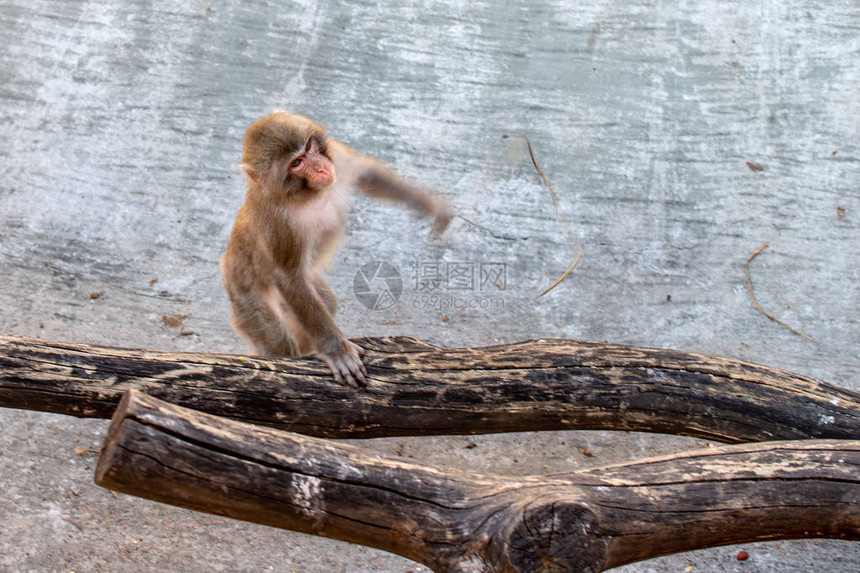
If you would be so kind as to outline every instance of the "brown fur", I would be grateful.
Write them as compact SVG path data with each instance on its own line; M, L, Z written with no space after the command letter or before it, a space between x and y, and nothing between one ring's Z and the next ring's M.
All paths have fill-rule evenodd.
M375 160L361 156L343 144L327 137L323 129L307 118L286 112L277 112L253 122L246 132L241 170L247 176L248 188L245 202L239 211L221 265L221 272L233 311L232 327L250 341L259 355L284 356L315 354L328 365L337 381L355 386L366 384L366 371L360 359L361 349L346 339L333 320L338 301L321 276L321 269L344 236L348 193L353 186L371 195L402 201L422 213L434 217L434 231L442 232L453 215L447 203L439 201L405 182Z

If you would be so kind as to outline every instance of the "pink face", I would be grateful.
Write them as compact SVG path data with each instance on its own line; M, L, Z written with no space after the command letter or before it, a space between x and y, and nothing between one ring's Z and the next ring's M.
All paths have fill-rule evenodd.
M304 179L310 189L321 189L330 186L334 181L335 174L333 165L329 158L320 151L318 141L312 136L308 141L304 152L293 159L287 168L293 177Z

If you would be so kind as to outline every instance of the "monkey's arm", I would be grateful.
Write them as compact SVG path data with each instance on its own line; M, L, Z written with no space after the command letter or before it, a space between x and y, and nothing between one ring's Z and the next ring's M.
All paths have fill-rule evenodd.
M409 183L390 169L374 158L360 155L349 147L335 140L329 140L338 164L335 168L345 172L351 184L361 191L373 197L401 202L422 214L434 217L433 231L439 233L446 229L453 216L453 212L448 202L441 198L432 196L430 192Z
M332 372L336 382L356 387L366 385L366 370L360 359L361 349L351 342L347 340L334 321L324 302L308 279L305 272L287 270L276 273L276 285L288 308L287 323L292 317L298 324L316 356L325 362Z

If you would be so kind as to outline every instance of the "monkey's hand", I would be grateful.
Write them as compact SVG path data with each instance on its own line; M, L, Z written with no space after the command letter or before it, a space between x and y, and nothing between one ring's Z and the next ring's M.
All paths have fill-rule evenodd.
M437 199L431 214L434 218L432 229L433 234L442 234L447 228L454 215L453 210L446 200Z
M342 339L329 346L331 350L317 352L316 356L326 363L338 383L348 385L355 388L367 385L367 373L360 357L365 352L360 347L345 339Z

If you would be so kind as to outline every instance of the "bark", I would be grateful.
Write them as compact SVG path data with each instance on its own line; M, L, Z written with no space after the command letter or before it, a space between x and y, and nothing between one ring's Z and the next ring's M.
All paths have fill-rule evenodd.
M732 443L806 438L860 439L860 394L796 374L734 360L675 351L571 340L539 340L482 348L439 348L411 338L368 338L355 340L366 349L365 361L370 379L368 387L358 390L335 384L324 364L313 358L268 359L225 355L160 352L82 345L0 335L0 406L53 412L76 416L110 418L123 392L133 387L166 401L217 415L321 437L352 438L578 429L632 430L678 434Z
M518 478L482 475L413 464L382 456L368 449L227 420L162 402L131 390L116 411L96 471L97 484L119 491L201 511L358 543L397 553L441 571L471 572L600 571L631 562L686 550L758 540L823 537L860 540L860 440L815 440L727 446L572 473Z

